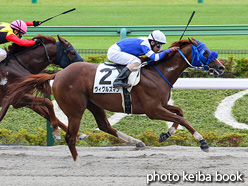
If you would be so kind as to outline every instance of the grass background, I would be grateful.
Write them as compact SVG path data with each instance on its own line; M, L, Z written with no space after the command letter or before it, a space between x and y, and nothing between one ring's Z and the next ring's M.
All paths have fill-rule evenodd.
M18 19L22 19L26 21L40 20L41 21L75 7L76 11L55 18L45 23L44 26L121 26L156 25L186 25L193 9L196 13L190 25L224 25L247 24L248 10L248 0L206 0L201 4L194 0L179 0L175 1L161 0L154 1L150 0L144 0L140 1L134 0L127 1L117 0L98 0L94 1L78 0L68 1L56 0L52 1L48 0L38 0L38 4L32 4L30 0L10 0L6 1L0 0L2 8L0 12L1 21L8 22ZM231 95L241 90L173 90L172 97L175 105L180 107L184 110L185 116L197 130L206 132L211 131L220 134L231 132L248 133L248 130L243 130L235 129L219 121L214 117L214 113L219 103L227 96ZM24 108L16 110L11 108L4 119L0 123L0 128L6 128L16 132L21 128L27 129L30 133L34 132L34 129L40 127L46 129L46 120L29 110ZM157 134L168 129L164 121L152 121L143 116L127 116L114 126L115 128L126 133L139 134L148 130ZM247 35L237 36L229 35L227 36L198 36L194 38L203 41L210 49L247 49ZM81 48L106 49L115 42L119 40L119 37L64 37L68 40L77 48ZM233 113L237 120L248 124L247 109L248 96L245 96L237 101L233 109ZM83 117L81 124L80 131L89 131L94 132L97 127L93 117L87 110ZM179 36L167 36L169 44L179 39Z

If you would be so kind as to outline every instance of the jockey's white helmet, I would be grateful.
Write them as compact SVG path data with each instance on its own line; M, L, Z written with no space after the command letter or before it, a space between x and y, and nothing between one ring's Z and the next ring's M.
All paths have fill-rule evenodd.
M159 30L155 30L149 34L148 38L149 40L153 40L160 43L164 44L168 42L166 42L166 36L163 34L164 33Z

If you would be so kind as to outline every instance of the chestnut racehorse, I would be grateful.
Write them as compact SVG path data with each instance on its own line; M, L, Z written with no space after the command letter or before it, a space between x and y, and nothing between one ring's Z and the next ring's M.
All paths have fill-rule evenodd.
M2 104L3 99L8 91L10 85L31 74L35 74L39 73L43 70L50 64L56 64L63 68L74 62L83 61L83 60L78 53L70 43L58 35L59 43L52 37L38 35L32 39L40 39L42 42L42 44L31 46L33 47L25 47L19 46L15 44L10 45L7 50L8 56L5 60L0 63L0 106L3 107L0 113L0 121L3 119L9 107L9 104ZM66 132L67 126L60 122L57 118L51 121L51 114L54 115L53 106L52 102L48 99L38 98L37 97L36 102L43 101L44 105L34 106L33 101L35 97L31 90L31 93L27 93L20 101L19 103L12 102L13 107L16 108L26 107L31 109L51 122L55 122Z
M51 94L51 88L49 84L50 79L55 79L52 88L54 96L60 107L67 116L69 121L68 129L65 138L74 159L76 161L78 155L75 147L76 139L81 119L85 109L89 109L94 116L98 126L100 129L138 147L142 147L146 146L143 142L114 129L108 121L104 109L114 112L123 112L122 99L120 94L99 93L93 93L94 79L98 64L88 63L75 63L55 74L47 74L31 75L22 82L16 84L12 87L10 96L5 102L17 101L22 96L24 92L36 89L38 91L44 94ZM132 104L132 114L145 114L151 119L169 121L174 122L173 126L168 130L170 135L175 134L179 124L187 128L196 140L200 142L200 146L203 151L209 151L209 146L205 140L191 125L183 116L183 112L181 108L167 104L170 98L172 85L176 82L180 75L187 67L192 66L201 67L215 75L219 75L223 73L225 67L220 62L217 58L218 56L216 52L211 52L202 42L192 39L176 41L170 46L180 46L180 52L174 52L157 62L144 66L141 70L141 75L139 84L133 87L131 92ZM162 134L159 142L165 140Z

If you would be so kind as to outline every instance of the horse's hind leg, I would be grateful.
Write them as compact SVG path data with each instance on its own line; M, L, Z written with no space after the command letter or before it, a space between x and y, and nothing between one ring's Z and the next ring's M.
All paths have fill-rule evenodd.
M26 107L31 109L35 111L35 107L45 105L48 110L50 117L50 121L52 126L54 130L53 135L56 139L60 139L60 133L58 127L57 119L54 112L53 107L53 105L51 101L46 98L43 98L37 97L31 94L25 94L22 98L18 103L13 103L15 102L9 103L16 109L23 107ZM44 117L43 114L42 116Z
M118 131L111 126L108 120L105 112L104 109L101 108L94 104L90 102L88 102L87 108L89 109L94 116L98 126L100 130L101 130L112 135L121 139L130 144L135 144L137 148L138 147L145 147L145 144L141 141L125 134L119 131Z
M0 113L0 121L2 121L2 120L6 114L10 105L11 104L7 103L3 105L1 110Z
M48 110L47 107L43 106L37 106L33 108L31 108L31 109L46 119L50 122L51 122L50 115ZM59 127L64 131L67 132L67 128L69 128L57 118L56 117L56 122L57 122ZM77 132L79 133L77 133L77 138L80 140L84 139L86 135L82 133Z
M36 99L34 95L25 95L22 99L18 104L13 104L13 107L16 108L26 107L29 108L34 111L41 116L48 120L51 124L54 130L53 135L54 138L58 140L60 140L61 139L60 134L58 127L58 126L63 130L66 132L67 130L67 126L60 121L55 115L53 108L53 105L51 101L47 99L36 97ZM82 135L82 133L78 133L77 136L80 140L80 136Z

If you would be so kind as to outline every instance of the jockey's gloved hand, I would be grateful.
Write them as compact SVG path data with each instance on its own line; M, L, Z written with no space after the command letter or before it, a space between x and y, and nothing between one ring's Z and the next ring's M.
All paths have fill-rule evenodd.
M35 39L35 44L41 44L43 42L39 39Z
M41 21L33 21L33 26L36 26L34 27L41 25Z

